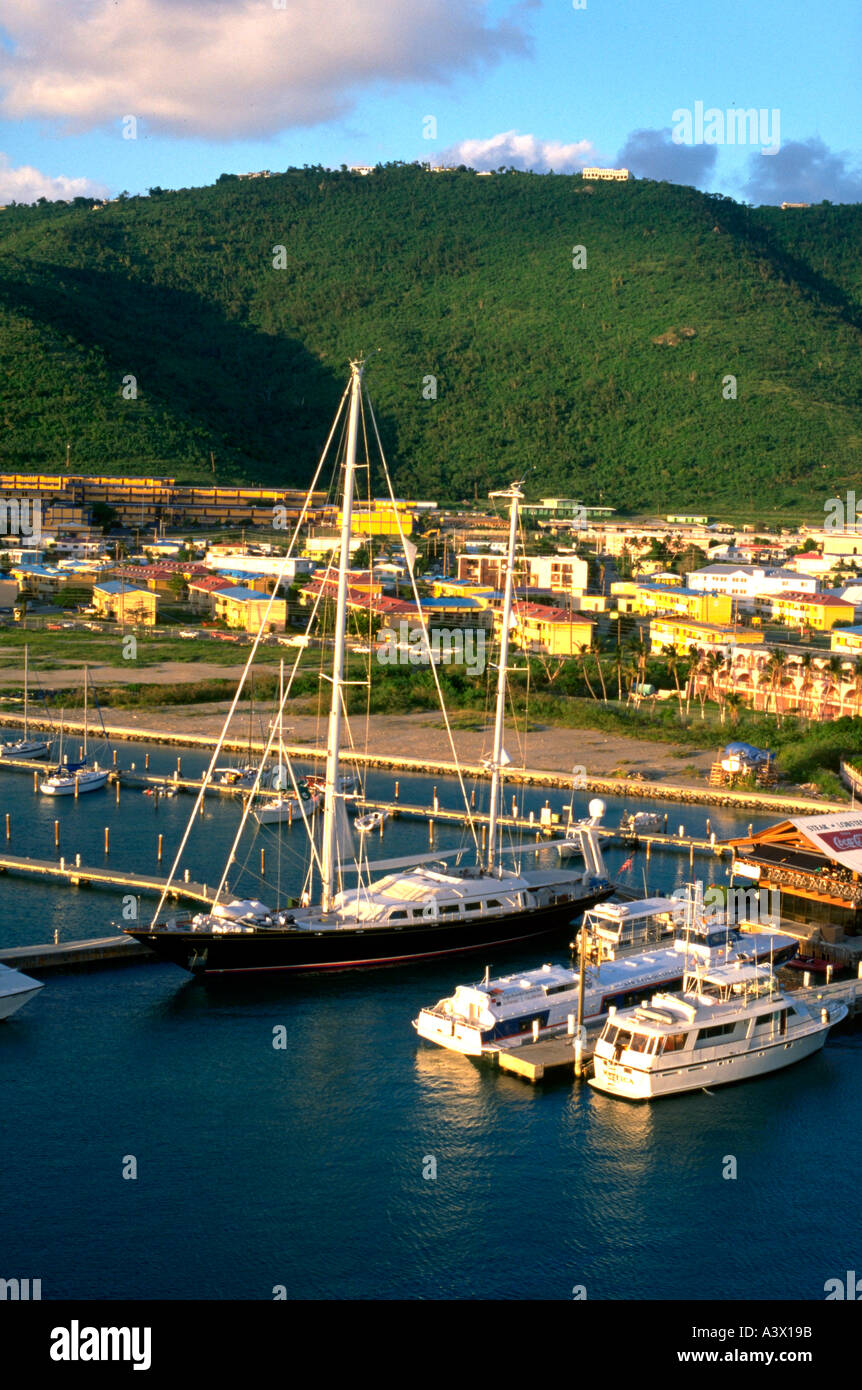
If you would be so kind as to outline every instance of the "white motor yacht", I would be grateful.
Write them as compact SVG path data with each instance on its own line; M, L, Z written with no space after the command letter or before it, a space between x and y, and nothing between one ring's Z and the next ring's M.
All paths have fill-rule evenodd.
M634 1100L646 1100L757 1077L786 1067L822 1048L830 1029L845 1018L849 1007L841 1000L817 1010L783 992L770 968L740 961L686 975L682 992L654 994L649 1003L610 1016L594 1049L592 1086L605 1093Z
M700 885L694 885L687 901L650 899L641 904L644 920L654 920L656 907L670 905L691 915L684 926L677 915L677 935L673 944L633 953L593 955L594 964L585 969L583 1026L593 1038L610 1013L648 999L659 989L681 989L689 966L695 965L702 969L738 961L745 963L766 961L773 967L791 958L798 948L795 938L774 932L749 932L698 916L701 904ZM578 1012L579 970L549 963L539 968L457 987L452 995L421 1011L413 1024L420 1036L443 1047L476 1057L569 1031ZM607 906L638 908L636 904L608 904ZM584 924L596 913L585 913Z

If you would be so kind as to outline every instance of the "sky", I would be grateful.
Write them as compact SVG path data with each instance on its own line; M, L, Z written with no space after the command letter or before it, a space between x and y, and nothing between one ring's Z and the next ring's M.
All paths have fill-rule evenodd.
M754 203L862 201L861 5L852 0L594 0L257 0L4 0L0 12L0 203L211 184L219 175L316 163L332 167L399 160L572 172L593 164L628 167L636 176L667 179Z

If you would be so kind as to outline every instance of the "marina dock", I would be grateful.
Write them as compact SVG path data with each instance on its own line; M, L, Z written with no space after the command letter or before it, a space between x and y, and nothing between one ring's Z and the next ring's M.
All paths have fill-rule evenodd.
M146 946L120 934L116 936L78 941L0 949L0 963L23 971L36 970L40 972L70 970L127 964L158 963L158 957Z
M133 894L160 896L168 881L162 877L138 874L123 870L106 867L97 868L80 864L79 854L72 861L62 857L55 861L26 856L17 856L2 852L0 856L0 873L6 872L61 882L76 887L96 886L130 890ZM171 883L167 896L174 900L185 900L209 906L212 900L212 895L207 885L184 879L179 879Z
M574 1038L565 1031L550 1037L507 1049L501 1049L496 1055L497 1066L504 1071L534 1084L546 1080L555 1080L574 1075ZM862 980L852 979L817 986L789 988L791 996L813 1009L828 1008L831 1003L842 1002L848 1004L848 1017L844 1026L853 1025L862 1011ZM584 1064L592 1057L596 1041L601 1031L600 1027L588 1029L583 1054Z

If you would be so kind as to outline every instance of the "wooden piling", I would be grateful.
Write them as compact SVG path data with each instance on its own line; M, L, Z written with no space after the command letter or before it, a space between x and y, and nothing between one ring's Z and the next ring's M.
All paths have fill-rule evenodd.
M163 845L163 836L160 832L158 835L157 848L157 862L161 862L162 857Z
M109 853L109 828L110 827L106 826L104 832L104 851L106 855Z
M5 816L6 833L6 837L7 841L11 838L11 818L10 813L7 812Z
M149 753L145 753L145 770L149 770Z
M266 870L265 867L265 848L261 846L260 857L260 872L262 877L265 877Z
M54 824L54 837L55 849L59 849L60 837L60 824L58 819L55 819Z

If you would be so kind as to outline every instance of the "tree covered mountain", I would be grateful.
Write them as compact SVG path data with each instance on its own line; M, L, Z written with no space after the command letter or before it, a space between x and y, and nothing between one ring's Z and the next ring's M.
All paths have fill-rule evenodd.
M862 308L859 206L754 209L689 188L648 181L589 184L579 176L438 172L396 164L365 176L310 167L259 180L224 176L214 186L125 199L94 209L86 202L5 208L0 218L0 470L62 471L69 441L72 472L162 473L186 479L306 485L344 385L348 358L377 349L367 380L400 494L467 499L524 472L531 495L559 494L631 509L806 506L819 512L825 498L854 485L862 428L859 343Z

